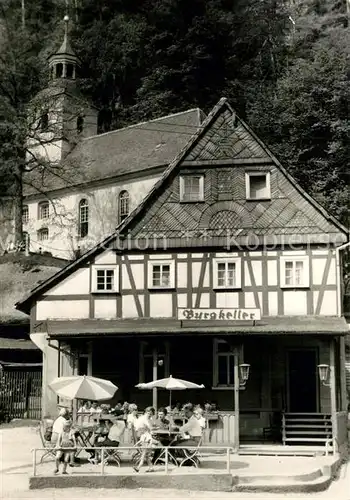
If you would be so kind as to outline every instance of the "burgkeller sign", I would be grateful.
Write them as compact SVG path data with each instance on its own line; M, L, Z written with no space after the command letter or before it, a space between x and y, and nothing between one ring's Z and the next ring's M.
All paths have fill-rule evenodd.
M178 308L178 320L193 320L230 321L255 321L261 319L261 309L245 308L217 308L213 309L205 308Z

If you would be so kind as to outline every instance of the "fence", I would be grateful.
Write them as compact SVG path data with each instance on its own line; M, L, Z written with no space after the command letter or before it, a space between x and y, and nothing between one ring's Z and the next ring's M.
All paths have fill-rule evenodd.
M7 418L21 418L40 419L41 415L42 376L41 371L22 371L2 370L0 373L0 407L5 414Z
M184 447L177 446L177 447L168 446L164 447L152 447L152 451L161 450L164 454L164 470L165 474L169 474L169 463L175 464L171 460L172 449L173 452L181 450L196 453L200 458L203 451L207 450L213 455L218 451L226 451L225 464L225 469L227 474L231 474L231 454L234 450L230 447L220 446L212 446L208 447L204 446L196 447L192 447L188 446ZM141 447L143 446L134 446L108 447L94 447L90 446L86 447L77 447L77 454L84 450L91 452L91 450L98 451L101 455L101 461L99 471L99 475L105 475L105 453L108 453L112 450L118 453L125 450L128 451L137 452L143 450L150 450L149 446ZM33 460L32 476L37 476L37 452L39 451L48 452L48 448L37 448L33 449L32 448ZM54 451L55 449L51 447L50 451ZM180 464L176 466L180 468Z

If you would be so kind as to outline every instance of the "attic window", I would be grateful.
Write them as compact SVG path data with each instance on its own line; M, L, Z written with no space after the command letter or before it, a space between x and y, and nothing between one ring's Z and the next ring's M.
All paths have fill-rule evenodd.
M180 177L180 201L185 202L193 202L204 201L204 175L184 175Z
M265 173L261 172L250 172L246 174L246 196L247 200L256 200L271 199L270 180L270 173L268 172Z

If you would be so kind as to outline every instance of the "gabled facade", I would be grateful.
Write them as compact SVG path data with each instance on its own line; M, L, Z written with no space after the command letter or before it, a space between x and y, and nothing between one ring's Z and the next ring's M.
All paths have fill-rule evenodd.
M278 440L284 444L324 444L330 439L335 448L343 444L346 398L344 360L344 336L348 330L341 309L341 250L349 239L345 229L301 189L223 98L172 162L144 200L110 237L32 292L17 306L31 315L32 337L44 350L44 412L55 411L56 397L46 386L54 376L84 372L113 380L119 387L117 398L137 402L140 406L150 404L151 394L135 390L136 383L170 375L205 384L205 390L178 394L179 401L214 402L229 417L223 440L237 444L246 438L264 441L269 439L273 422L279 422ZM318 365L327 365L330 371L329 388L318 379ZM290 422L297 414L313 419L316 434L304 419L301 424ZM154 404L165 404L168 396L160 391ZM251 366L248 380L241 379L247 368Z

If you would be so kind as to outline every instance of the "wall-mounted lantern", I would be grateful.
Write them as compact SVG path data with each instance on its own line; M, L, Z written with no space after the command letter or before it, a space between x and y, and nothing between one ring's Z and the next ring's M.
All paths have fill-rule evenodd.
M250 370L250 364L244 363L239 365L239 370L240 386L243 387L245 386L249 378Z
M329 365L325 364L321 364L316 367L318 367L319 377L320 380L324 386L330 386L330 385L327 381L329 377Z

